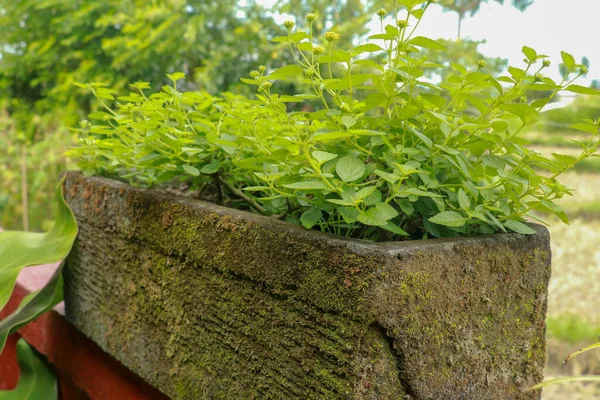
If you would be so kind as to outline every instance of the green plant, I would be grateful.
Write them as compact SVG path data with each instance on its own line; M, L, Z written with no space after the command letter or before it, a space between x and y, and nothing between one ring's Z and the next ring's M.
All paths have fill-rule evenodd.
M339 35L328 31L319 43L312 33L313 16L308 17L308 31L295 31L293 22L284 23L288 35L274 38L275 42L287 42L295 63L268 73L264 67L242 80L259 88L255 100L227 93L218 98L203 92L179 92L177 82L185 76L181 73L168 75L173 84L147 97L148 83L136 83L130 95L114 98L115 91L94 83L86 85L105 107L104 112L92 113L82 125L82 145L72 151L85 173L118 176L142 185L165 184L179 179L203 193L212 192L218 202L271 215L343 236L382 240L409 236L413 238L484 234L508 230L526 234L534 231L523 223L531 211L553 212L566 222L568 217L554 201L572 192L556 180L559 175L594 154L599 143L598 124L590 120L573 126L590 134L578 157L556 154L550 159L526 147L528 142L518 135L524 128L536 122L540 111L560 90L596 95L598 91L572 84L586 69L566 53L562 53L567 72L559 84L542 74L551 62L528 47L523 47L525 68L510 67L508 75L496 78L485 72L484 62L472 67L452 64L454 72L439 84L423 79L424 71L440 67L424 58L420 49L443 50L442 44L414 33L431 1L403 0L395 2L394 26L384 23L387 11L379 10L382 32L370 37L383 45L368 43L346 51L335 46ZM311 94L278 95L275 90L279 82L302 80L314 89ZM286 104L318 100L321 108L288 111ZM551 91L548 96L529 104L526 93L540 90ZM340 76L332 75L333 65L344 67Z
M20 377L17 387L12 390L0 390L0 400L53 400L58 399L58 388L57 379L49 367L45 364L43 359L30 347L24 339L20 339L17 343L17 358L19 363Z
M5 307L12 293L20 271L25 267L61 261L68 255L74 242L78 230L74 215L64 200L62 194L62 180L56 190L56 196L58 207L57 218L52 228L47 233L37 233L4 231L0 232L0 310ZM9 335L50 309L63 300L62 262L61 265L44 288L25 297L14 312L0 321L0 354L3 349Z
M600 383L600 376L596 375L585 375L581 376L571 376L558 378L549 380L538 384L526 390L533 390L540 389L544 387L556 384L564 383L581 382L591 382ZM564 362L567 363L571 359L576 356L582 353L592 350L600 348L600 342L598 342L579 350L572 353L566 358Z

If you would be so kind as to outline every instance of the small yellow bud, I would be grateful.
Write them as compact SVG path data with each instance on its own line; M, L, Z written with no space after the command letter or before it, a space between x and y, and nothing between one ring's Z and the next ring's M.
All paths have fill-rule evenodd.
M314 13L310 13L305 16L307 17L305 17L308 22L312 22L316 19L316 15Z
M536 82L540 82L542 80L543 76L541 73L536 73L534 76L534 81Z
M549 67L551 65L551 61L547 59L544 59L543 62L543 67Z
M380 17L383 18L386 14L387 16L388 11L386 9L382 8L380 8L377 12L376 14Z
M313 46L312 50L313 54L318 55L319 55L324 53L326 49L324 47L320 46Z
M346 103L342 103L340 106L341 111L346 112L350 112L351 110L351 106Z
M289 30L291 30L295 25L294 21L288 20L283 23L283 26Z
M265 92L269 90L272 86L272 82L268 81L261 83L258 89L259 91L263 91Z
M478 63L478 68L481 69L485 68L487 65L486 61L484 60L479 60Z
M252 70L254 71L251 71L249 75L250 75L250 77L255 79L259 77L260 76L260 72L256 70Z
M404 29L409 25L407 20L397 20L397 26L402 29Z
M262 65L261 64L258 68L258 70L261 74L265 72L266 68L266 66Z
M336 41L340 39L340 35L334 32L330 31L325 33L325 38L328 42L332 42Z
M586 74L590 71L589 70L587 66L583 65L580 68L580 73L585 75Z

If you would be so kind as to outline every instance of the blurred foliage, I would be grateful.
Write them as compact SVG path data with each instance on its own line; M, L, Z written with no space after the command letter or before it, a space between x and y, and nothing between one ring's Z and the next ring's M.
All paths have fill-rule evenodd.
M577 131L568 127L584 119L590 119L595 120L600 118L600 99L593 96L577 96L574 101L560 108L556 108L542 113L539 121L530 129L551 133L558 132L565 133Z
M477 50L481 44L485 44L485 41L477 41L469 39L451 40L439 39L438 41L446 47L446 50L442 52L438 51L427 51L426 55L431 62L443 65L447 68L435 72L442 74L442 80L453 71L452 64L458 65L469 66L476 68L482 60L484 63L483 71L493 74L498 74L505 70L508 65L508 61L499 57L493 58L485 56Z
M588 320L582 316L577 314L570 314L558 317L549 317L547 320L547 336L553 338L571 343L590 342L597 338L600 331L600 326L593 326Z
M96 81L123 88L128 82L144 80L160 87L167 72L184 71L192 78L188 82L190 88L201 87L210 91L245 90L246 86L239 83L239 78L258 65L259 59L263 64L277 55L268 39L279 31L265 9L252 0L246 1L243 5L236 0L207 1L203 0L112 0L99 2L88 0L0 0L0 145L4 150L0 155L0 224L9 229L26 228L23 205L29 202L30 229L40 230L45 220L52 220L49 194L56 182L58 173L67 166L60 155L73 140L67 129L97 107L92 99L72 83ZM20 183L27 183L28 201L23 202Z

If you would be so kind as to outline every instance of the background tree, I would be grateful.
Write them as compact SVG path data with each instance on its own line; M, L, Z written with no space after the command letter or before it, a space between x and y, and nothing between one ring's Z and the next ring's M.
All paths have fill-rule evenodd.
M73 138L68 129L95 108L95 103L76 86L75 82L102 82L121 89L134 81L149 81L155 88L166 82L165 73L182 71L188 74L188 89L202 86L212 92L232 90L249 71L276 56L268 39L279 31L265 9L252 0L240 4L238 0L207 1L203 0L106 0L0 0L0 124L3 128L0 135L0 224L7 228L23 228L28 226L27 207L31 213L31 228L40 229L44 219L51 218L50 208L42 204L34 208L28 206L28 197L53 192L56 171L67 167L61 154Z

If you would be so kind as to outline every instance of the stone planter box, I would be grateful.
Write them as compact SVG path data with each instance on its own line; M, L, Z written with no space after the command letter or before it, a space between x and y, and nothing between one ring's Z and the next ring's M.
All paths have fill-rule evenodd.
M128 185L116 181L68 173L64 193L78 220L80 232L65 271L66 318L108 353L172 399L538 399L541 393L521 390L541 380L545 354L545 316L550 264L549 236L545 229L535 225L536 235L501 234L474 238L381 243L344 239L303 229L274 219Z

